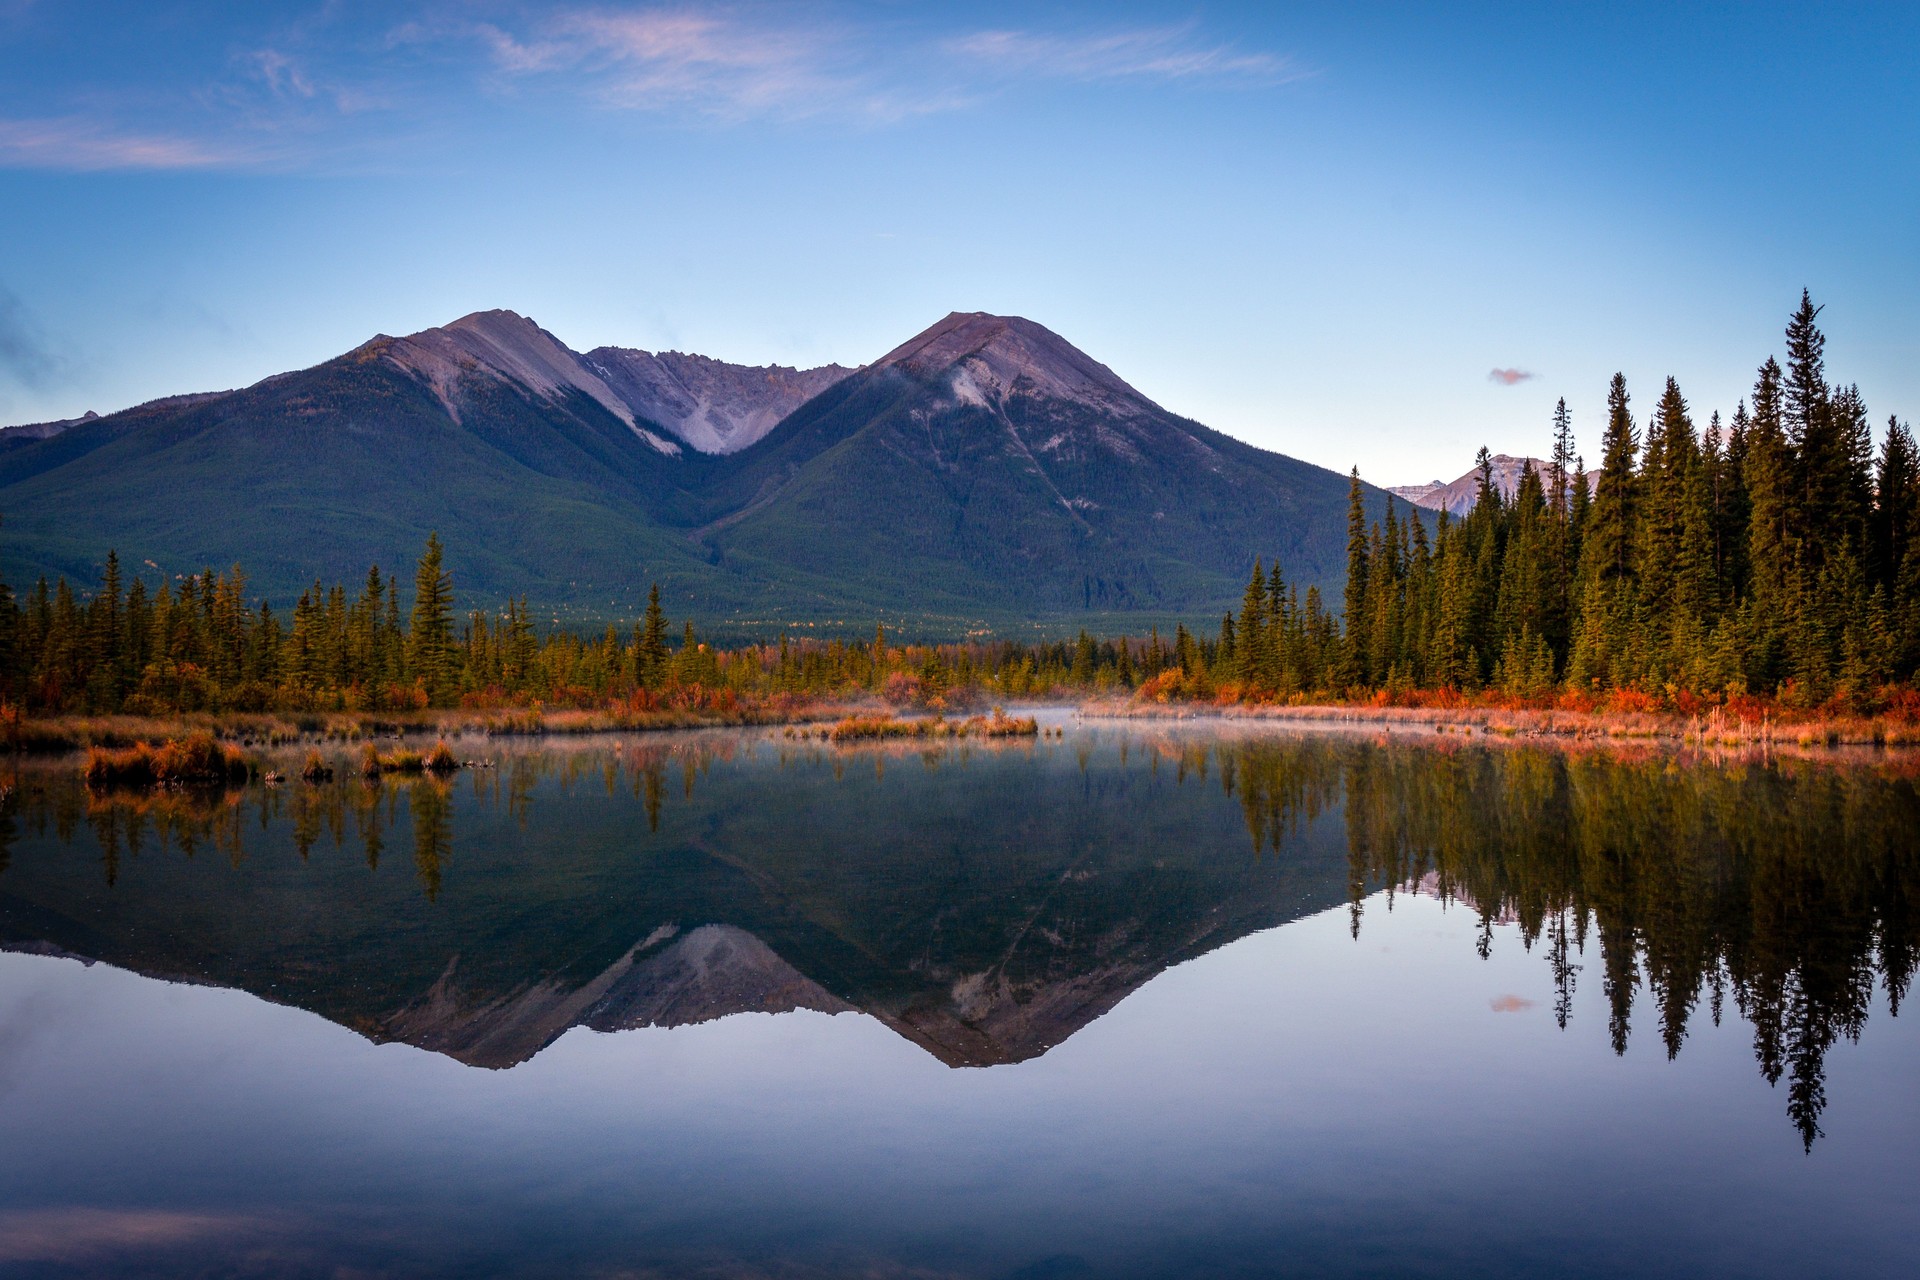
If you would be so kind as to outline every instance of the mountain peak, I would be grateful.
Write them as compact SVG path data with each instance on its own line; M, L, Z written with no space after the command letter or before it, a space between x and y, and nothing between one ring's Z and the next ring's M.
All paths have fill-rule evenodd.
M1047 328L1022 317L976 312L954 312L876 361L874 368L894 367L926 381L945 377L958 400L987 407L1019 394L1088 404L1123 417L1158 411L1158 407L1110 370Z
M459 385L463 380L478 376L516 383L538 397L550 400L568 389L584 393L663 453L678 454L681 446L647 431L638 423L630 406L578 355L528 317L503 308L470 313L445 325L397 339L378 338L361 350L384 358L428 383L456 423L460 418Z

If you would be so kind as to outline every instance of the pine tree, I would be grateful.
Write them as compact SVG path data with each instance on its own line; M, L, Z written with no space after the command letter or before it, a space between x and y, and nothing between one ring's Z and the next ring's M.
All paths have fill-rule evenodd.
M1550 511L1564 520L1570 511L1571 493L1575 457L1574 440L1570 415L1564 397L1558 400L1553 419L1553 442L1546 486L1546 496Z
M1635 465L1639 444L1638 433L1629 410L1630 399L1623 374L1615 373L1608 394L1608 421L1603 438L1602 468L1583 532L1583 560L1591 566L1591 575L1608 584L1630 583L1634 575L1637 505Z
M1920 529L1920 455L1909 427L1890 416L1877 468L1872 543L1872 578L1875 584L1897 594L1903 564Z
M1346 580L1344 591L1343 625L1346 641L1339 676L1341 684L1355 688L1365 681L1369 668L1366 646L1368 631L1365 620L1365 609L1368 595L1369 543L1363 492L1357 468L1350 473Z
M425 688L432 705L450 705L456 687L455 654L452 620L454 601L450 575L443 570L443 549L436 533L431 533L416 571L415 598L411 615L407 643L410 674Z
M648 604L638 640L638 678L643 687L657 690L665 681L668 670L667 622L660 601L658 584L651 585Z

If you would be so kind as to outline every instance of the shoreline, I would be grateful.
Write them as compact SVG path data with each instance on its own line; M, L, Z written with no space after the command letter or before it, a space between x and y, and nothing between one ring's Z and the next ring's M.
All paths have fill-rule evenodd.
M1611 741L1652 741L1704 747L1857 748L1910 749L1920 747L1920 724L1888 717L1773 714L1771 710L1757 719L1728 717L1720 707L1705 715L1650 711L1590 712L1553 708L1413 707L1342 703L1282 705L1136 702L1109 699L1084 701L1077 710L1081 719L1124 721L1178 720L1311 725L1330 727L1400 727L1449 734Z
M794 699L726 710L545 709L520 707L441 709L403 712L195 713L155 717L123 715L25 718L0 727L0 753L44 758L203 734L249 749L440 737L533 738L719 729L790 728L895 719L903 723L945 718L955 723L987 713L985 709L895 707L876 697L842 699ZM1085 722L1216 722L1222 725L1407 730L1442 736L1618 743L1639 742L1703 748L1904 751L1920 748L1920 721L1883 716L1840 716L1766 709L1759 718L1728 716L1722 707L1700 716L1671 711L1585 711L1560 708L1417 707L1328 702L1279 705L1137 700L1097 697L1020 700L1001 709L1023 715L1042 709Z

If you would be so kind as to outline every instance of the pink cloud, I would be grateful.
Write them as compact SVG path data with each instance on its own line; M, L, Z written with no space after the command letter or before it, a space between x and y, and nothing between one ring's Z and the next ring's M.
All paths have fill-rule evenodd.
M1537 375L1531 372L1515 368L1493 368L1488 375L1489 380L1504 386L1513 386L1525 381L1534 379Z
M187 169L217 167L240 162L243 157L186 138L124 131L73 117L50 119L0 119L0 166L83 171L126 169Z
M1490 1007L1494 1012L1501 1013L1521 1012L1535 1007L1536 1002L1515 994L1505 994L1490 1000Z

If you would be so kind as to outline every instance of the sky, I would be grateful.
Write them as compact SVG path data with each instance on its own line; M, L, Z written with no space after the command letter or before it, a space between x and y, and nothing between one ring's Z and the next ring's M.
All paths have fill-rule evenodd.
M1805 287L1824 308L1830 378L1859 386L1875 419L1920 417L1920 5L808 4L515 3L511 0L196 3L0 0L0 422L40 421L246 383L483 308L519 310L571 345L685 350L750 364L866 363L955 309L1026 315L1060 333L1166 407L1256 444L1386 484L1455 478L1477 451L1544 453L1555 399L1566 397L1584 453L1596 458L1607 378L1622 370L1642 412L1673 375L1702 423L1743 397Z

